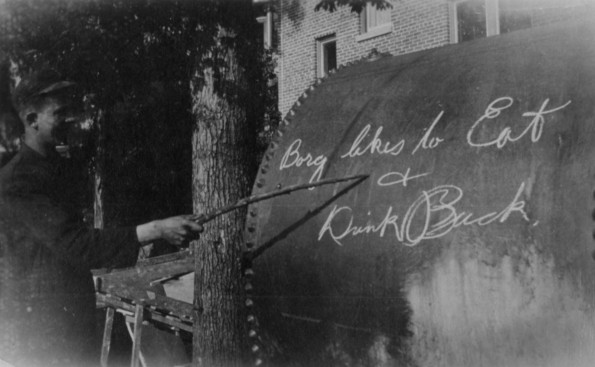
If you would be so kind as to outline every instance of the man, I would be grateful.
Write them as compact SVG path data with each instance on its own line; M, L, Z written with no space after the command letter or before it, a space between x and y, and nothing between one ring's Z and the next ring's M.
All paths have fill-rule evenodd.
M176 245L197 237L203 228L182 215L150 222L135 227L98 230L88 228L79 220L69 205L72 183L64 181L60 172L61 160L55 148L64 145L73 126L69 118L71 108L73 83L62 80L56 72L46 70L33 74L19 83L12 97L25 130L22 148L16 156L0 170L0 246L4 255L3 264L0 270L0 359L16 366L88 366L97 364L98 349L94 341L95 309L94 289L90 269L109 266L114 267L133 263L141 246L157 239L163 239Z

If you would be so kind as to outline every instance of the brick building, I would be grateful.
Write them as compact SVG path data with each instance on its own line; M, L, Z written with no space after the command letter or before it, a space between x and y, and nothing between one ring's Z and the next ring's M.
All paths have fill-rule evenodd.
M378 52L399 55L441 46L543 25L562 20L574 19L594 10L595 1L589 0L390 0L392 8L379 10L369 5L358 15L348 7L340 7L334 12L314 9L320 0L253 0L259 4L264 4L269 11L267 17L262 17L260 21L265 25L265 40L272 41L278 52L279 109L282 115L286 114L297 99L317 78L323 77L332 69L368 56L374 49ZM271 37L271 24L274 28Z

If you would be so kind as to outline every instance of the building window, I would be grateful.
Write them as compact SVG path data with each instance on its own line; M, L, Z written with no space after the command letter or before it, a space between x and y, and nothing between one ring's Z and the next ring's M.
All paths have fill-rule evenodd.
M317 75L319 78L324 77L328 75L329 71L333 70L337 68L337 56L336 39L335 35L331 35L317 40Z
M532 27L532 12L526 2L515 0L499 0L499 29L501 34L507 33L513 31L530 28Z
M457 41L460 42L468 41L473 39L486 37L487 34L485 0L468 0L456 4L456 17L457 21L456 24L458 37Z
M392 32L391 8L387 8L380 10L373 5L368 2L360 14L360 35L355 40L360 41L388 33Z
M479 38L501 34L531 27L531 11L526 2L515 0L456 0L451 2L451 18L452 22L451 35L451 41L454 43L467 41Z
M262 25L263 35L263 41L264 47L268 49L272 46L273 23L272 18L272 12L268 10L265 16L261 16L256 18L257 22Z

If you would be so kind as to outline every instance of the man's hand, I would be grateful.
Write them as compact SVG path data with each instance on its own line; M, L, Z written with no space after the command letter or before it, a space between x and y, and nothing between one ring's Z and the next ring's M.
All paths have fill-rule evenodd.
M190 240L197 239L203 230L202 226L190 220L188 216L179 216L175 217L172 217L156 221L156 225L160 233L160 238L165 240L171 244L178 245L178 246Z
M203 231L203 227L190 219L194 216L186 215L188 216L177 216L154 221L141 225L137 226L137 236L140 243L148 243L157 239L162 239L167 241L168 243L179 246L191 240L198 238L200 233Z

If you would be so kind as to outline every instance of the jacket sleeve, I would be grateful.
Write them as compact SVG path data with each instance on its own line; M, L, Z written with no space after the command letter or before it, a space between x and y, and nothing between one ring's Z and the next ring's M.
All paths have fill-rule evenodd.
M87 227L46 195L39 193L22 193L5 198L4 203L10 211L15 221L14 224L22 226L25 234L41 245L47 247L60 258L77 267L90 269L104 267L115 267L133 264L136 259L140 245L138 242L135 227L126 227L100 230Z

